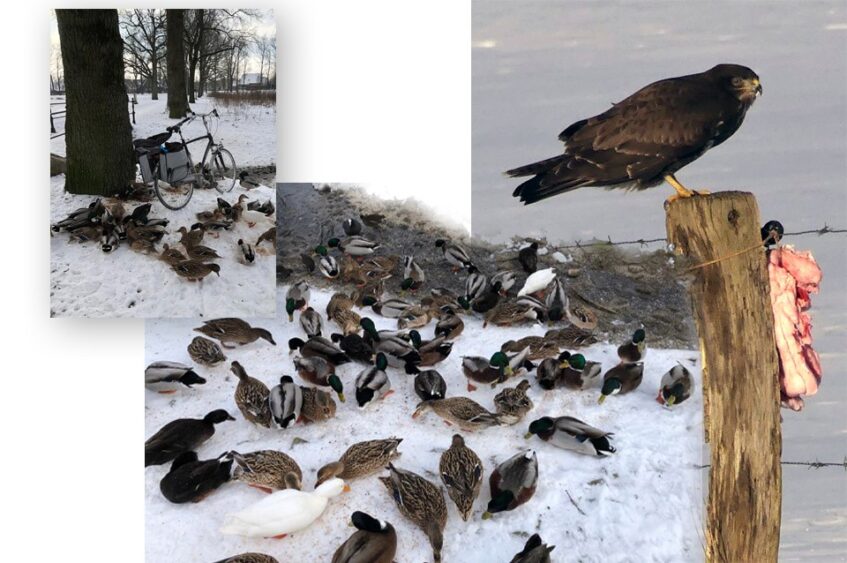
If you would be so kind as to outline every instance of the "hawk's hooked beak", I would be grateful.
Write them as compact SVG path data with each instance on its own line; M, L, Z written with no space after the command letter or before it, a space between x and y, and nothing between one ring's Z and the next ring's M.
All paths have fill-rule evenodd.
M754 88L755 92L757 96L761 96L763 93L763 89L759 79L758 78L751 80L751 84Z

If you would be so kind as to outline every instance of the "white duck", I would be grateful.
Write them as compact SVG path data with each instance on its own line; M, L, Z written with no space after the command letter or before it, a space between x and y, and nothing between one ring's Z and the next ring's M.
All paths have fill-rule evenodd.
M539 270L531 274L527 279L523 287L518 294L518 296L530 295L543 290L556 278L556 271L552 268L546 268L548 269Z
M305 529L318 519L324 511L330 499L340 494L345 488L344 480L337 478L332 478L323 483L310 493L294 489L286 489L275 492L249 507L237 513L230 515L220 531L225 534L252 537L270 537L281 538L288 534Z

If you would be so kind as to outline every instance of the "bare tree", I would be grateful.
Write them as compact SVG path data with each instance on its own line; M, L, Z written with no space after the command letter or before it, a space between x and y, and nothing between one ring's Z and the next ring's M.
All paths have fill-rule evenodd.
M169 118L183 118L189 110L189 103L187 98L186 83L184 39L185 32L184 15L184 10L166 10L167 60L168 86L168 100Z
M165 28L165 16L163 10L149 9L135 9L122 12L121 27L124 35L125 49L125 63L132 71L143 79L148 81L152 99L158 100L159 69L161 61L165 58L166 37Z
M128 101L124 79L123 51L116 10L70 10L58 9L56 13L64 68L66 92L66 143L67 167L65 191L78 194L111 195L120 191L134 179L135 168L128 111Z

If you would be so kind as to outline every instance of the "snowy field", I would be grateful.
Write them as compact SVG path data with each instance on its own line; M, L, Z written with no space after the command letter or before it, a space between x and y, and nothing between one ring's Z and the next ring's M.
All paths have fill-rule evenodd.
M528 535L538 531L546 542L556 545L554 560L596 562L645 561L667 562L701 559L701 477L702 405L695 351L649 350L646 357L644 381L637 391L597 404L599 389L542 391L531 374L533 409L520 424L464 434L467 443L483 460L485 479L470 522L463 522L449 498L443 560L465 563L507 561L522 548ZM204 385L169 396L146 391L145 438L168 422L181 417L201 417L213 409L224 408L238 420L218 425L214 436L198 449L202 460L232 449L244 452L271 447L290 454L303 469L305 490L313 488L317 469L338 458L349 445L362 440L394 436L403 437L397 466L415 471L441 486L437 475L439 458L455 431L431 411L417 420L410 417L418 400L412 388L412 377L393 368L388 371L395 394L360 412L353 398L353 383L361 365L349 364L339 367L348 402L338 404L336 418L321 424L297 425L284 431L254 428L240 415L233 398L237 380L229 370L229 361L238 360L252 376L272 387L283 373L296 376L287 347L288 338L304 336L297 320L291 324L283 317L276 320L256 320L253 324L269 329L277 343L275 347L261 341L227 352L228 361L210 369L198 366L198 373L209 381ZM338 546L352 533L348 516L358 509L391 522L398 531L397 562L430 561L432 551L424 534L402 516L376 476L351 482L352 491L332 500L323 516L310 528L281 540L227 537L218 532L226 516L263 498L264 494L241 483L228 483L199 504L173 505L160 496L159 483L169 465L148 467L145 474L146 561L153 563L177 561L214 561L243 551L261 551L284 561L327 561ZM483 387L469 394L460 365L462 355L489 355L507 340L544 332L544 326L482 329L480 321L466 317L464 333L457 339L452 355L436 367L448 383L448 396L468 395L491 410L496 391ZM490 497L486 481L495 464L528 447L537 451L540 477L537 492L528 504L484 522L480 517ZM619 451L610 458L597 459L554 448L536 438L523 439L529 421L542 416L568 414L615 433L613 444ZM151 320L146 323L146 362L169 360L192 364L186 350L199 320ZM678 361L687 366L696 380L695 394L688 401L670 411L655 402L660 377ZM605 371L617 363L616 344L604 343L581 350L587 359L601 362ZM331 294L313 288L311 303L322 315ZM394 320L377 317L369 312L379 328L395 328ZM432 334L432 323L420 331L425 338Z
M275 260L272 246L265 242L258 250L255 262L248 266L239 260L241 253L236 241L241 237L252 246L264 231L275 225L275 217L271 215L250 228L242 221L216 238L207 234L202 244L215 249L222 258L216 262L221 266L220 278L212 274L199 283L179 278L165 262L131 251L125 243L112 253L103 253L97 243L69 243L67 233L60 233L51 238L51 315L65 317L199 317L245 315L270 317L275 313ZM272 165L276 158L275 108L260 106L230 106L221 109L220 127L214 136L232 152L238 167ZM154 197L150 217L169 219L168 233L162 242L181 249L177 229L195 224L197 212L214 209L219 192L213 190L195 190L192 199L186 207L177 211L168 210ZM162 95L158 101L151 101L148 96L139 96L133 138L150 136L177 122L167 117L166 96ZM69 212L89 204L95 198L64 193L65 175L51 177L51 224L66 217ZM256 200L276 202L274 186L264 186L248 191L236 184L233 190L221 197L234 204L240 194L246 194L249 201ZM199 118L183 129L186 139L204 134ZM198 112L210 111L214 99L204 98L191 107ZM64 154L64 136L51 141L51 152ZM205 144L192 145L193 155L201 154ZM126 207L130 210L140 202L129 202Z

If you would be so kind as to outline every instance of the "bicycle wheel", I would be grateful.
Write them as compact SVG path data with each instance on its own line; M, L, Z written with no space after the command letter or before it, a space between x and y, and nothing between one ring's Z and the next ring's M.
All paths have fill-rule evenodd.
M208 178L213 187L220 193L225 193L231 191L234 187L236 183L238 173L234 159L231 153L226 148L216 148L211 155L211 163Z
M154 177L153 182L154 192L161 203L167 208L173 210L177 210L185 207L190 200L193 194L195 182L193 174L184 181L172 185L164 181L159 178L159 164L156 164L153 174Z

